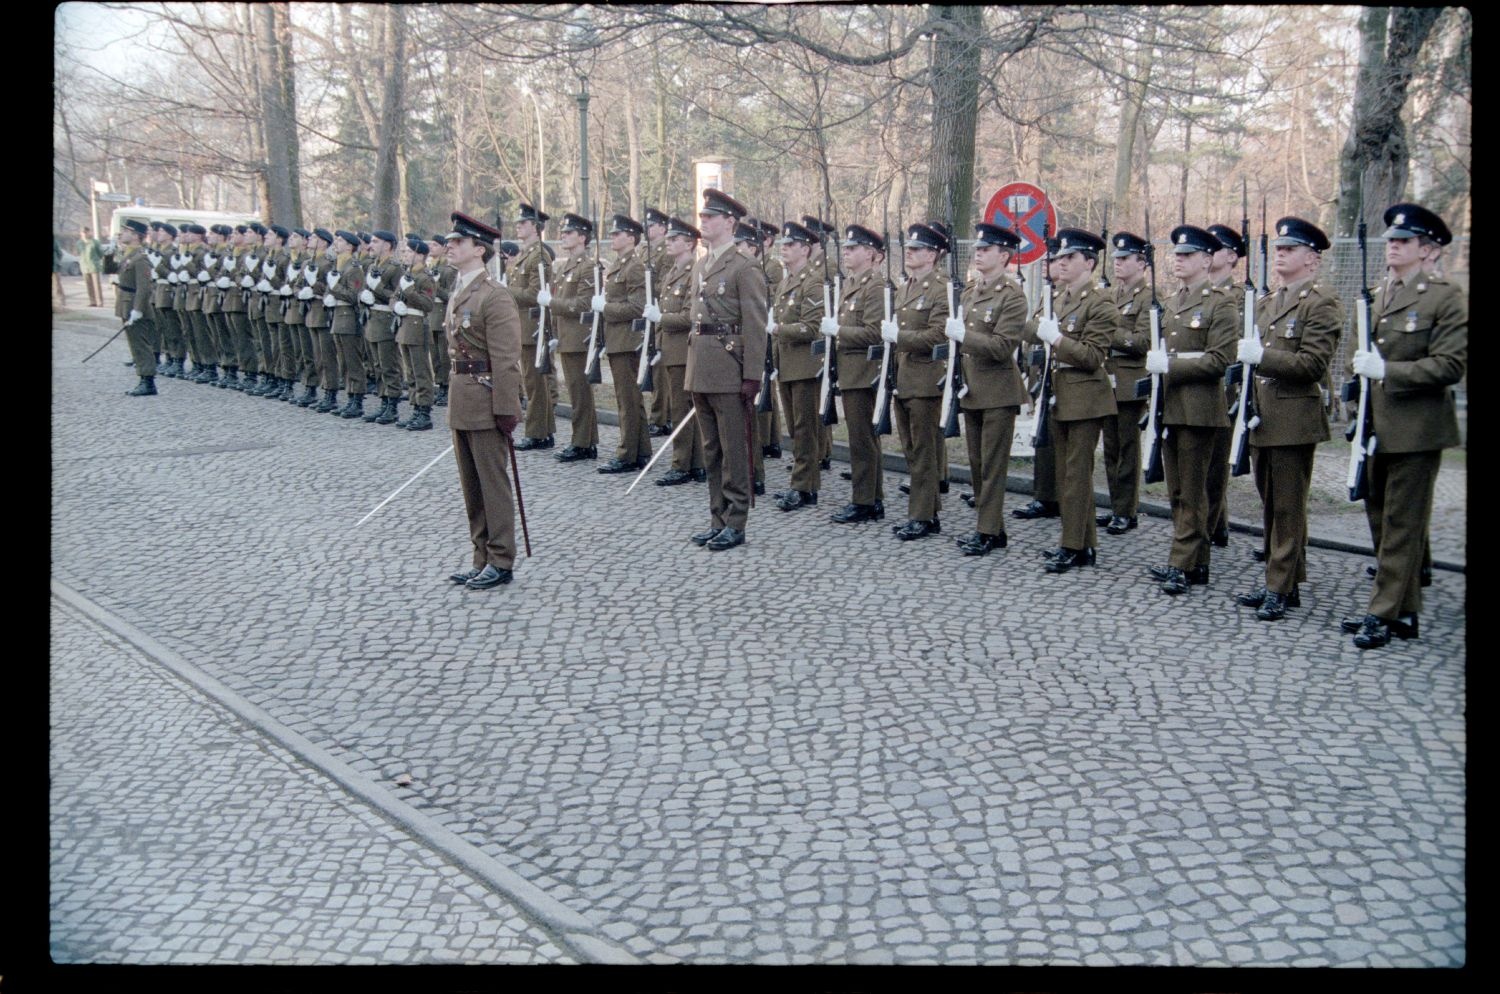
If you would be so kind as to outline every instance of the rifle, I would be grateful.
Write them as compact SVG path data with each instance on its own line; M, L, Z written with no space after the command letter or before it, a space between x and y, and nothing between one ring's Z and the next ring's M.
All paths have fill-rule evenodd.
M1258 426L1261 420L1256 407L1254 384L1255 364L1242 363L1240 373L1240 393L1232 412L1235 416L1231 443L1230 458L1231 475L1238 477L1250 472L1249 432ZM1250 341L1260 340L1255 318L1257 291L1251 274L1250 253L1246 252L1246 278L1244 290L1243 339ZM1243 238L1249 243L1247 187L1242 179ZM1263 218L1261 245L1264 253L1266 242Z
M1144 468L1143 479L1147 484L1159 482L1164 479L1164 385L1160 374L1151 374L1149 378L1149 393L1150 399L1142 425L1149 440L1149 449ZM1147 245L1146 250L1146 261L1151 273L1150 338L1152 351L1161 348L1161 323L1162 309L1157 295L1154 259L1154 245L1151 241L1151 228L1148 210L1145 219ZM1138 396L1141 384L1146 381L1137 381Z
M1111 254L1109 250L1108 217L1108 204L1104 208L1101 229L1101 238L1106 247L1100 266L1099 288L1107 289L1112 286L1107 274L1108 264Z
M1373 432L1369 402L1370 385L1367 377L1361 376L1346 384L1344 401L1352 400L1351 392L1357 391L1359 411L1346 430L1346 437L1351 443L1347 483L1349 501L1358 501L1368 498L1368 459L1376 452L1377 440ZM1374 349L1370 339L1370 317L1373 300L1368 287L1366 248L1366 224L1363 218L1361 204L1361 219L1357 228L1359 249L1361 257L1361 291L1355 302L1358 349L1368 351Z
M837 376L836 347L837 338L830 342L825 338L815 344L823 348L823 359L822 380L820 386L819 409L820 423L831 426L839 423L834 398L837 391L836 380ZM827 267L827 230L819 217L819 242L823 249L825 277L823 282L824 316L837 319L841 294L841 255L835 238L836 263L831 277ZM831 206L825 202L825 209Z
M587 342L586 381L590 384L598 384L602 382L600 359L604 351L602 320L602 314L593 310L580 315L580 320L592 318L591 330ZM594 265L593 270L594 294L604 293L604 277L599 245L599 220L597 206L595 210L593 237L594 245Z
M1051 375L1051 346L1044 343L1041 375L1038 382L1036 402L1036 418L1033 436L1033 448L1051 447L1050 426L1050 408L1053 402ZM1049 246L1044 260L1042 295L1043 319L1053 320L1053 282L1050 272L1050 264L1054 260ZM1044 219L1042 232L1044 245L1048 238L1048 224Z
M636 381L639 389L643 392L655 392L652 368L660 359L660 351L654 348L654 323L642 317L643 338L639 356ZM649 307L652 303L653 291L653 273L648 239L644 262L645 296L645 306Z
M967 385L963 382L959 344L951 340L933 348L934 359L943 354L947 359L943 381L943 392L940 411L943 438L951 438L960 436L959 417L959 400L967 391ZM951 196L947 224L949 235L949 279L947 287L947 298L949 315L962 321L964 317L961 301L963 287L958 266L956 239L953 224Z
M896 384L896 371L891 359L891 346L889 342L881 342L881 369L876 384L877 391L872 421L875 436L889 435L892 431L891 404ZM895 288L891 276L891 249L887 216L883 232L886 249L885 256L885 281L883 291L883 320L891 320L893 316L893 303ZM873 355L874 345L869 352Z
M774 339L769 330L770 321L774 320L774 288L770 286L764 242L764 236L766 232L758 218L755 225L757 238L756 251L760 261L763 277L766 281L768 290L768 318L766 350L760 385L754 404L755 413L766 413L773 410L771 395L773 382L778 374L774 364Z
M535 333L535 354L534 368L544 375L552 375L554 371L551 355L551 343L546 334L549 311L548 307L538 307L537 327ZM543 290L549 290L546 275L546 266L545 259L539 259L537 265L539 288Z

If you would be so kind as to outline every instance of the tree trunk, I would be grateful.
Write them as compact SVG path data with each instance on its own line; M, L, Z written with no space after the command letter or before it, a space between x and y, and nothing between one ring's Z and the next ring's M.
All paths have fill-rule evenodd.
M288 3L252 6L256 24L256 60L267 160L265 202L270 220L292 226L301 225L300 184L290 25Z
M657 205L659 210L672 211L668 190L668 164L666 119L667 115L667 96L661 71L658 46L652 46L652 60L654 83L654 90L656 98L655 115L658 162Z
M973 198L975 131L977 117L980 49L978 43L982 35L982 8L977 6L935 6L930 8L941 24L933 43L932 85L934 94L932 139L928 162L929 178L926 210L928 219L950 219L955 238L962 238L970 232L971 202Z
M385 24L383 61L386 70L380 117L372 212L373 223L388 228L400 228L400 211L401 181L398 156L404 122L405 59L405 8L397 4L384 7Z
M635 108L635 86L626 86L625 109L628 152L628 189L629 213L632 218L640 218L640 145Z
M1353 121L1340 158L1338 234L1354 234L1361 214L1373 233L1382 230L1382 216L1386 207L1401 199L1409 171L1409 151L1401 115L1414 65L1424 43L1442 8L1366 7L1360 16L1360 65L1355 88Z
M1121 108L1112 196L1113 213L1118 227L1129 223L1132 216L1131 186L1130 181L1133 170L1135 141L1139 130L1139 120L1148 90L1153 62L1153 50L1156 33L1156 23L1153 18L1148 36L1137 43L1135 56L1128 67L1134 80L1126 82L1125 100Z

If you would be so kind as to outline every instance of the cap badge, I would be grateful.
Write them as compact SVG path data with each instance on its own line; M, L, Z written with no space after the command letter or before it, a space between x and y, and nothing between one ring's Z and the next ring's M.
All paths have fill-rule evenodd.
M1185 232L1179 235L1178 240L1179 244L1185 244L1187 241L1187 234Z
M1399 226L1405 222L1405 214L1397 214L1394 218L1394 224Z
M1279 230L1279 234L1283 236L1287 235L1289 231L1289 225L1282 225Z

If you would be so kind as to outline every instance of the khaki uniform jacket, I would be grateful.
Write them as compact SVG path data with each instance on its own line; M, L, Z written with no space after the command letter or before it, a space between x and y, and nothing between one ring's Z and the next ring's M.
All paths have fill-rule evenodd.
M520 366L521 324L515 303L508 289L483 271L450 300L445 318L445 326L450 356L456 360L489 360L492 390L478 382L475 374L451 373L448 419L451 428L462 430L495 430L495 417L503 415L520 416L521 371Z
M931 354L933 347L949 342L942 331L949 314L946 282L935 269L920 278L912 278L896 292L895 317L901 330L893 350L898 361L896 393L901 398L941 397L946 360L933 360Z
M431 271L422 263L414 265L398 279L391 298L393 303L399 301L407 307L407 313L403 316L397 316L398 323L395 339L399 345L410 346L424 345L428 343L427 316L435 306L435 283Z
M288 251L285 277L278 292L285 307L284 320L288 325L304 325L305 303L296 294L305 287L304 276L304 268L310 260L310 254L305 250L294 252Z
M1119 282L1114 285L1112 294L1113 302L1119 313L1118 322L1112 337L1105 370L1114 378L1114 389L1117 402L1137 402L1135 383L1147 375L1144 366L1144 357L1150 346L1150 307L1151 295L1146 278L1143 274L1130 283Z
M220 275L229 279L229 287L223 291L221 309L226 312L242 312L246 310L245 293L240 281L245 274L244 263L246 249L240 245L227 254L220 267Z
M662 316L657 328L657 346L662 356L661 361L664 366L686 366L688 351L688 342L691 320L691 291L692 257L689 253L680 265L676 265L666 273L660 286L654 286Z
M456 279L456 269L445 262L438 263L429 263L429 269L433 273L435 294L434 299L435 307L428 315L428 329L430 333L444 333L444 317L449 296Z
M370 290L377 304L371 306L364 331L366 341L375 343L394 340L395 315L388 311L375 310L375 306L390 307L392 296L405 269L391 254L382 261L374 261L366 268L365 285Z
M117 283L116 316L123 321L128 319L132 310L139 311L144 320L150 320L153 315L151 300L151 264L140 245L132 245L120 257Z
M1016 361L1017 348L1022 344L1027 317L1027 304L1024 292L1012 277L1002 274L995 282L987 285L978 281L971 283L961 296L966 335L960 348L963 376L969 391L960 399L961 407L967 411L1019 406L1029 402L1030 398Z
M838 348L838 385L841 390L873 389L879 376L881 360L868 358L870 346L884 346L879 329L884 316L884 281L873 268L859 276L843 282L838 312L839 332L836 340ZM823 266L811 262L805 267L821 318ZM892 364L898 364L896 346L892 346Z
M364 273L355 255L339 255L332 263L326 277L328 292L336 301L332 314L332 333L338 335L354 335L358 333L356 310L360 293L364 287Z
M812 345L823 338L818 329L823 314L822 285L819 273L811 265L805 265L799 272L784 276L777 285L772 305L777 327L775 341L778 359L778 381L793 382L816 378L821 374L822 358L812 354Z
M184 309L190 312L201 310L204 281L198 280L198 274L204 269L207 247L201 243L193 245L180 271L180 279L185 281L186 287Z
M551 272L550 260L543 248L543 243L539 240L522 249L509 275L508 288L516 302L522 325L523 345L534 346L539 315L532 315L537 308L537 295L542 285L542 274Z
M262 317L269 324L280 324L283 319L282 296L279 291L286 281L287 262L290 256L290 251L283 247L271 250L262 261L261 275L270 289L260 292L263 308Z
M1344 316L1339 298L1329 289L1315 282L1304 281L1301 285L1274 292L1256 303L1256 325L1266 351L1255 371L1255 400L1262 422L1249 432L1251 445L1266 447L1314 444L1330 437L1320 386L1338 342Z
M252 246L247 248L245 256L241 264L242 274L239 279L246 308L247 318L251 320L263 320L264 295L254 289L263 277L261 268L265 257L265 249L261 246ZM244 287L244 280L248 276L252 282L249 287Z
M1119 315L1107 292L1089 280L1081 288L1065 287L1054 299L1053 312L1063 336L1052 347L1052 392L1055 402L1051 415L1062 422L1111 416L1117 412L1114 391L1105 368L1105 358L1117 328ZM1027 327L1027 340L1038 341L1035 335L1037 324L1034 320Z
M693 296L692 319L684 388L696 393L739 393L743 380L758 380L763 372L767 342L767 287L758 265L738 253L732 245L715 259L707 254L693 266L691 292ZM715 330L716 325L733 326L733 331Z
M781 260L767 256L765 263L765 269L771 287L778 287L786 275L786 269Z
M202 259L203 269L207 272L208 278L207 282L199 281L202 292L200 308L204 314L219 313L222 294L216 283L221 274L221 265L230 251L226 245L220 245L207 249Z
M152 263L152 299L153 307L159 310L170 309L173 305L175 285L168 280L168 276L173 270L171 266L171 257L176 251L175 246L170 246L159 252L154 250L148 257Z
M303 271L304 285L311 290L312 297L306 301L307 309L305 320L308 327L316 329L330 327L332 315L324 303L324 297L327 293L327 278L328 272L333 263L332 258L325 253L307 261Z
M1466 372L1467 342L1467 302L1462 290L1448 279L1420 272L1408 284L1395 289L1389 279L1377 289L1371 312L1371 342L1386 361L1386 378L1371 384L1372 421L1379 451L1401 453L1438 450L1460 444L1452 386L1460 381ZM1351 350L1357 346L1357 336L1351 336Z
M593 279L593 262L589 251L585 250L573 256L562 255L554 264L551 288L553 299L550 310L559 343L557 351L561 353L579 353L587 351L591 324L579 321L580 313L589 309L594 290Z
M665 282L667 275L674 267L672 257L666 252L666 239L664 238L653 246L648 245L645 249L653 275L653 291L659 294L661 285Z
M1163 347L1171 357L1168 372L1163 378L1166 391L1163 424L1209 428L1230 428L1222 380L1225 368L1234 358L1239 329L1237 308L1226 291L1213 289L1206 279L1181 290L1163 302Z
M641 318L646 301L645 286L645 256L638 246L610 263L605 269L605 288L606 304L603 316L606 354L615 354L640 350L644 332L634 328L635 319ZM653 292L655 292L655 278L653 274Z

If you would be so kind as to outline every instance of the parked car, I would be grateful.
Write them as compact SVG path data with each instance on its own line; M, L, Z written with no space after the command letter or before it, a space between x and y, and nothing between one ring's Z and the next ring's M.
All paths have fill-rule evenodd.
M77 276L81 275L81 270L79 257L64 249L61 250L60 263L62 273L71 276Z

